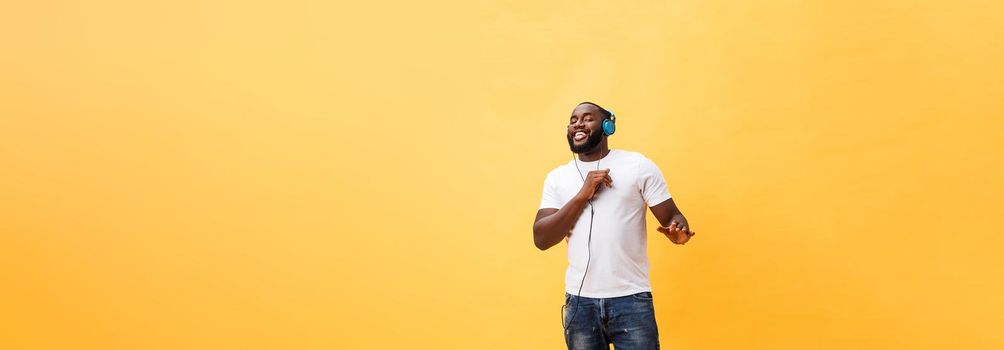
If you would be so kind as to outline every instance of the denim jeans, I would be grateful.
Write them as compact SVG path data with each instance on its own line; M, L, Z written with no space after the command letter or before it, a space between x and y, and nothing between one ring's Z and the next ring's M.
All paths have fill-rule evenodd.
M582 350L609 349L609 344L613 344L616 350L659 349L658 329L655 321L653 300L651 292L642 292L631 295L611 298L595 298L581 297L565 293L565 308L563 312L563 324L568 326L565 332L565 341L569 350Z

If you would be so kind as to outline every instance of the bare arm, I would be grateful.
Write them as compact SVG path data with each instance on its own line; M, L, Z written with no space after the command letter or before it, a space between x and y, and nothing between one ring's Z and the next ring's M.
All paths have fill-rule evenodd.
M559 243L563 238L567 236L585 207L587 201L577 200L569 201L562 209L549 208L545 208L538 210L533 227L534 239L534 243L537 248L541 250L545 250Z
M672 198L649 208L660 223L660 227L656 230L663 233L675 244L685 244L692 236L696 234L692 229L684 216L675 203Z
M550 208L543 208L538 211L533 226L534 245L541 250L545 250L561 242L562 239L568 235L589 201L599 189L601 185L612 186L612 180L608 175L609 169L591 171L587 174L585 183L578 193L560 209Z

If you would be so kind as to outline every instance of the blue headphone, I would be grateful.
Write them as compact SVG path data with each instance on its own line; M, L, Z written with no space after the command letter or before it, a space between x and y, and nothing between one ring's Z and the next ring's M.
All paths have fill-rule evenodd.
M601 126L603 131L604 135L609 136L614 134L616 130L615 119L616 118L613 112L609 110L605 110L610 114L610 118L603 121Z

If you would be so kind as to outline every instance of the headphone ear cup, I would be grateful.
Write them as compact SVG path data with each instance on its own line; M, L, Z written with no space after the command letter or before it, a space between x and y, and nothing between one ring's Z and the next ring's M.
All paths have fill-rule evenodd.
M602 131L603 131L605 135L609 136L614 134L616 129L616 126L613 120L607 119L602 122Z

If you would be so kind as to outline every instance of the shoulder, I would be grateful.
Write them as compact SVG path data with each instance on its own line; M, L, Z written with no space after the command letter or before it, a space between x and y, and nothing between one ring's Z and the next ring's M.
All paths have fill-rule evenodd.
M570 160L569 162L557 166L552 169L546 174L545 181L550 181L559 175L563 173L568 171L572 166Z
M639 152L627 150L617 149L618 156L625 161L637 164L648 163L652 163L652 161L641 153Z
M652 160L639 152L629 151L622 151L622 158L625 164L633 168L633 169L639 176L644 177L654 174L661 174L660 167Z

